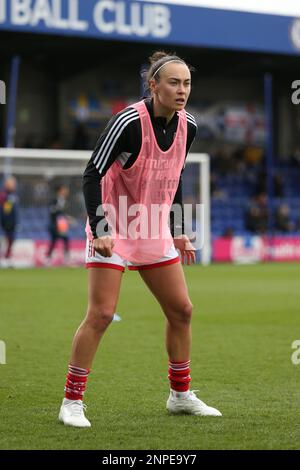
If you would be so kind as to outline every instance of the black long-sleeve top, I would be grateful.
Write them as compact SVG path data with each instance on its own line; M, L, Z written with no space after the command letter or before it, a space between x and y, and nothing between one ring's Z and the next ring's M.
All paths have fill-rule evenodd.
M96 215L97 208L102 203L101 194L101 180L113 163L118 159L124 169L130 168L136 160L140 152L142 135L139 114L134 108L126 108L111 118L111 119L99 138L90 160L85 170L83 178L83 190L89 221L94 238L97 238L96 228L98 223L103 217ZM152 99L146 99L145 103L150 116L156 139L159 146L163 151L167 151L171 147L176 133L178 122L178 115L176 112L168 124L165 117L154 117ZM187 156L197 131L197 126L194 118L191 114L187 113L187 132L186 155ZM181 176L173 203L182 205L182 179ZM171 231L174 236L174 230L171 217ZM184 232L183 219L182 215L182 233Z

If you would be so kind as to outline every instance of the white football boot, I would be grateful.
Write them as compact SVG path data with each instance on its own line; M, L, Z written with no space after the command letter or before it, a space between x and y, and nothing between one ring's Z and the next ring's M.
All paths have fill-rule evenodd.
M199 390L190 391L182 396L181 394L175 391L170 390L170 394L167 402L166 407L169 412L173 414L177 414L181 413L202 416L222 416L221 412L214 408L207 405L196 396L195 392Z
M58 419L66 425L70 426L79 427L91 427L91 424L84 414L84 410L86 410L86 407L81 400L72 400L64 399L61 406Z

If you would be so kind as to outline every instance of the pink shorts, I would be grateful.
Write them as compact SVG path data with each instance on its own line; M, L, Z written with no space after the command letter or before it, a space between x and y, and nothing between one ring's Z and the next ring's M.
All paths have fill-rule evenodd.
M180 258L174 244L171 247L168 253L163 257L157 260L157 262L149 264L143 264L133 263L123 258L115 253L110 257L105 257L96 252L93 253L92 244L91 240L87 240L86 247L86 268L96 267L97 268L107 268L116 269L124 272L126 265L129 270L142 270L165 266L179 262Z

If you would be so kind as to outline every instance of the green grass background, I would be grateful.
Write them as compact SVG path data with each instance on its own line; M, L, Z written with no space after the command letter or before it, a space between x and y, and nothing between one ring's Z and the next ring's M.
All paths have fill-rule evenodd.
M159 307L136 272L125 272L118 309L123 321L111 325L102 342L92 369L85 398L88 408L87 415L92 423L92 429L80 429L65 427L57 421L73 334L85 314L86 304L86 271L82 269L0 270L0 340L5 341L7 350L7 364L0 366L0 449L261 449L297 449L300 442L300 366L291 364L292 342L300 337L300 269L298 264L263 264L252 266L221 265L206 267L195 266L185 268L191 298L194 305L192 365L192 389L199 389L200 398L223 411L223 418L204 418L192 416L169 416L164 408L168 394L167 359L164 347L164 319Z

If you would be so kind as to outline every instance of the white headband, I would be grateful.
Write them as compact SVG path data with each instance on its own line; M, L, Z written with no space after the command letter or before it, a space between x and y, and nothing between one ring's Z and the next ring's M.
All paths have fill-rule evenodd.
M162 67L163 67L167 64L171 63L172 62L178 62L183 64L186 65L182 60L178 59L171 59L171 60L164 62L155 72L152 76L150 80L152 80Z

